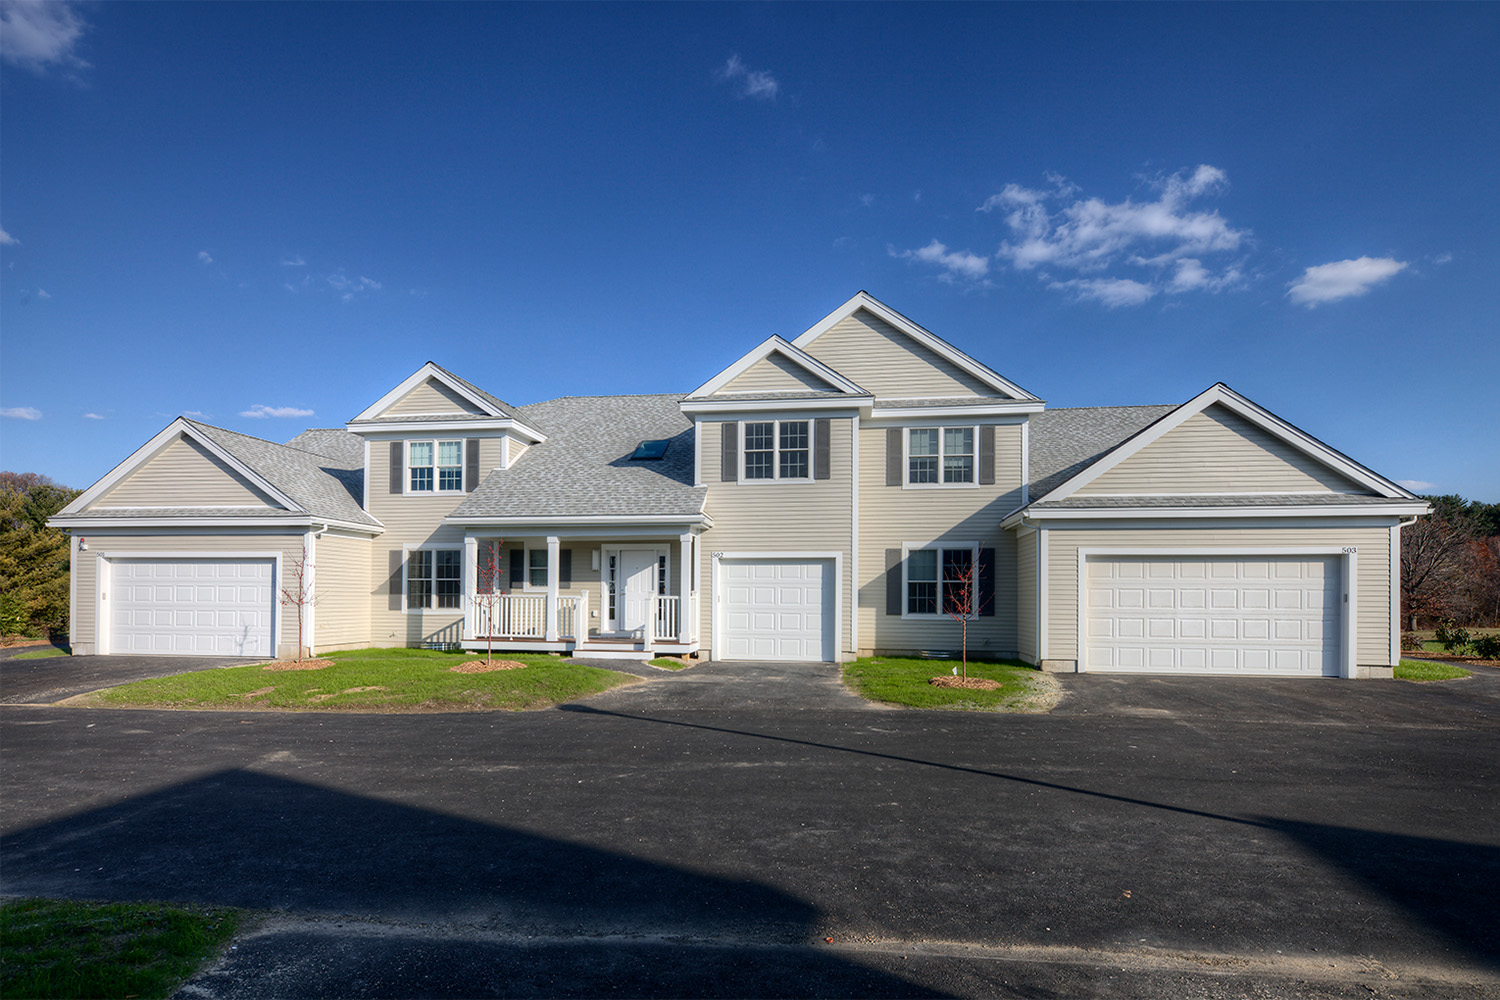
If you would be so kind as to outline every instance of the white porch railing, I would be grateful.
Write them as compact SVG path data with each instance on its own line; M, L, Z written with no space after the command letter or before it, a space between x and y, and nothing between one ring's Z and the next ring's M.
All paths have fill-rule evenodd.
M657 595L652 598L652 609L646 638L648 642L659 640L676 641L679 635L680 609L679 597L672 595Z
M481 595L477 601L474 618L474 638L543 639L547 636L547 596L543 594ZM558 596L558 637L578 638L578 624L586 621L587 592L576 596Z

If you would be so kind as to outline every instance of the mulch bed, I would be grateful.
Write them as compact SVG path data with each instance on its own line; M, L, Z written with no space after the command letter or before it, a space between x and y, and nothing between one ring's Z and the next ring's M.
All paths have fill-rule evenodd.
M526 664L512 660L475 660L462 663L449 668L450 672L469 674L508 670L521 669L525 668Z
M280 661L265 665L261 668L266 671L303 671L324 669L330 665L330 660L309 660Z
M1473 656L1404 650L1401 655L1406 658L1448 663L1461 666L1474 665L1500 667L1500 660L1490 659L1483 659Z
M994 680L974 677L968 678L946 675L929 678L929 684L936 687L987 690L997 689L1002 686L1000 682Z
M0 648L10 648L51 645L52 641L48 639L18 636L5 636L0 638Z

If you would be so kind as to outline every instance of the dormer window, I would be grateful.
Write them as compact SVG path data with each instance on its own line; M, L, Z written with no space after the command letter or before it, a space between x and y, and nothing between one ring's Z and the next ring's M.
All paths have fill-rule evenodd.
M458 440L446 441L411 441L408 446L409 492L459 492L463 490L463 442Z

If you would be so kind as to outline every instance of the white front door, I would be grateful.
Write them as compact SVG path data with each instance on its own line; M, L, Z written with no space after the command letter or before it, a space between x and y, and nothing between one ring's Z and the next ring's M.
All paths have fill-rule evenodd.
M620 604L620 630L628 632L635 632L644 629L651 613L651 600L657 590L658 557L654 550L622 550L619 555L617 585L624 597Z

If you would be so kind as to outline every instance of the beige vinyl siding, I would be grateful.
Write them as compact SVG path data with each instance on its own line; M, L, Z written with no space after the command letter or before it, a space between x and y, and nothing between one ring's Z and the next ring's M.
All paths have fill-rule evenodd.
M143 465L93 503L91 507L156 507L249 506L254 505L281 507L266 494L255 487L242 475L198 443L180 435Z
M413 389L379 414L381 416L447 414L482 414L483 410L442 384L432 379L428 379Z
M1080 489L1077 495L1184 494L1226 492L1290 493L1311 491L1368 492L1363 488L1217 403L1192 417Z
M325 533L314 542L316 572L314 593L316 598L314 637L317 652L333 648L359 648L370 643L370 571L372 544L370 537Z
M1016 592L1018 654L1022 660L1035 664L1038 660L1037 654L1038 548L1038 535L1034 530L1023 534L1019 532L1007 532L1016 538L1017 557Z
M861 650L959 649L961 626L948 618L905 618L887 615L886 549L899 549L905 544L977 544L982 548L994 547L995 613L969 624L969 651L1007 657L1018 652L1017 613L1017 547L1014 533L999 529L1000 521L1020 504L1022 434L1020 424L995 427L995 485L966 488L909 489L886 485L886 425L867 423L861 427L860 481L859 640Z
M881 397L950 397L975 395L1005 398L981 381L862 308L823 333L805 348L808 353L863 388Z
M281 554L283 574L289 571L302 554L303 534L228 533L200 534L162 534L114 533L107 529L89 529L86 534L89 551L76 553L73 568L76 603L71 622L72 639L80 652L92 652L98 643L100 623L98 619L98 563L101 556L113 555L192 554L200 557L227 552ZM297 642L295 615L287 613L292 609L278 607L278 652L293 653ZM277 580L275 584L278 592L283 581Z
M1358 665L1390 665L1390 527L1285 526L1266 524L1251 526L1214 528L1145 526L1128 528L1051 528L1047 530L1048 565L1047 659L1076 661L1078 622L1078 548L1119 548L1134 550L1214 548L1242 550L1253 558L1254 550L1270 548L1332 548L1356 547L1357 658Z
M828 392L836 391L830 384L778 353L773 353L758 361L719 390L727 393L811 391Z
M709 487L705 510L716 524L700 538L700 637L704 649L712 646L712 552L841 552L845 579L837 583L842 589L843 627L836 641L839 652L851 651L851 609L856 605L848 577L852 561L853 451L851 418L830 419L830 479L792 482L765 481L720 483L721 422L709 421L702 423L701 468Z

